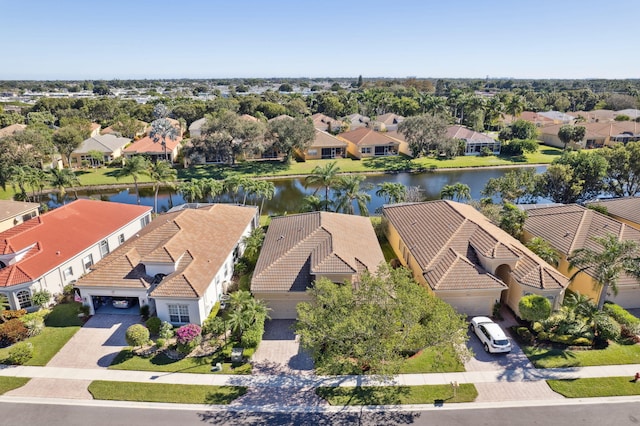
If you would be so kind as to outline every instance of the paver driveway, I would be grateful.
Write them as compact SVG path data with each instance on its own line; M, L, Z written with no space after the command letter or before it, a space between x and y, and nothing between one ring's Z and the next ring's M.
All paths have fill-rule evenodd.
M119 352L126 346L125 333L129 326L140 322L140 315L96 314L88 320L85 324L51 360L47 365L52 367L85 368L108 367Z
M294 320L270 320L265 322L265 329L262 340L253 357L254 369L254 373L261 374L267 373L274 374L282 373L293 374L310 374L313 370L313 361L305 352L301 350L297 336L293 332L292 327L295 322Z

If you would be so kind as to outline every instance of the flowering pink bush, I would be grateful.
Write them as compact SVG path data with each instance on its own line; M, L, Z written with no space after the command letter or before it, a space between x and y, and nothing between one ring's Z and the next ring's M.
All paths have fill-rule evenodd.
M195 324L186 324L176 330L176 336L178 344L187 344L191 342L201 336L201 327Z

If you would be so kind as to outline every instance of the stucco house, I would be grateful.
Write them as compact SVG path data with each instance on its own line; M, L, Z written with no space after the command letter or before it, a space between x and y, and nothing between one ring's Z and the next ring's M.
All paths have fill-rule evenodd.
M298 157L303 160L320 159L327 159L344 158L346 155L348 143L326 132L316 129L315 134L315 139L307 149L302 152L297 152Z
M372 126L375 130L382 131L390 131L397 130L399 125L404 119L404 117L394 113L387 113L379 116L374 120Z
M399 151L400 141L389 136L385 133L372 130L368 128L360 128L347 132L341 133L337 135L338 139L345 141L348 145L347 150L350 155L359 159L370 157L392 155L397 155Z
M126 298L141 306L147 305L162 320L177 325L189 323L202 324L215 304L226 291L232 277L235 263L245 250L243 240L258 224L258 208L226 204L210 204L195 208L191 206L158 216L145 228L103 260L92 267L90 272L76 283L84 303L94 313L103 298Z
M383 206L383 215L387 222L387 238L402 265L408 267L416 280L433 294L450 304L459 312L468 315L490 315L496 301L505 304L518 314L518 304L522 296L530 294L539 294L549 299L553 307L558 308L561 304L568 279L533 253L517 240L490 222L486 217L469 205L446 200L419 203L407 203Z
M370 122L370 118L366 116L356 113L352 114L351 114L346 117L350 124L349 129L350 130L354 130L358 128L364 127L368 127Z
M203 127L206 123L206 118L200 118L189 125L188 130L189 130L189 134L191 138L200 137L202 133L202 129Z
M6 200L0 200L0 232L7 230L39 215L40 204L20 201Z
M115 159L120 158L125 147L131 143L131 139L117 136L113 134L106 134L91 137L83 141L79 147L72 152L71 157L72 167L80 167L85 162L93 167L95 160L90 154L91 151L97 151L102 153L102 158L101 163L105 164L109 163Z
M271 309L270 316L274 319L293 319L297 318L296 305L301 302L311 300L306 291L319 277L325 277L336 283L353 282L357 281L359 276L366 271L375 272L384 259L383 255L370 220L365 217L328 212L313 212L273 218L269 227L251 281L251 290L255 297L266 302Z
M632 121L611 121L609 122L601 122L579 123L575 125L586 127L585 136L582 141L576 143L570 142L569 147L577 149L582 148L600 148L606 146L611 146L617 143L624 143L636 141L640 141L640 123ZM541 128L540 133L540 139L547 145L562 148L565 146L558 136L562 123Z
M539 237L547 241L560 255L560 260L557 270L570 277L576 270L569 270L568 258L574 250L586 247L596 250L601 249L600 245L594 241L592 237L603 237L609 234L617 235L619 240L633 240L640 243L640 230L634 228L605 215L579 205L573 204L545 207L528 206L524 229L524 237L527 242L534 237ZM619 292L617 296L613 294L607 295L607 300L611 300L625 308L640 308L640 281L632 276L624 274L619 279L618 286ZM569 289L591 297L597 304L600 298L600 286L592 277L587 270L576 275L571 282Z
M108 255L110 251L122 244L149 223L151 207L80 199L33 218L0 233L0 294L6 295L12 309L32 309L31 297L34 292L46 290L53 294L62 293L64 286L72 283L86 273L93 264Z
M341 131L343 124L339 121L333 118L321 113L315 113L311 117L314 127L318 130L325 132L333 133L337 133Z
M145 136L124 148L123 153L126 159L136 155L143 155L153 160L165 160L165 150L161 142L161 141L156 142L149 136ZM178 136L173 140L167 138L165 142L166 144L166 154L168 158L168 161L172 163L176 161L182 146L182 136Z
M499 155L501 148L501 142L492 138L485 134L472 130L460 125L447 126L447 137L464 141L465 145L464 155L481 155L485 148L489 150L494 155Z

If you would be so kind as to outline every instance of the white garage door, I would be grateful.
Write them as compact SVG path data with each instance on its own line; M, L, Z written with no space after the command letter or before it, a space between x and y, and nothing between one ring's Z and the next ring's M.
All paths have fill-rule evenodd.
M271 309L269 316L273 319L297 319L297 314L296 309L297 301L281 300L264 300Z
M474 297L467 296L463 297L443 297L442 299L453 306L459 313L469 316L491 315L492 311L493 299L485 296L481 297Z
M640 308L640 288L636 288L628 289L620 288L617 296L608 297L607 300L610 300L626 309L631 309Z

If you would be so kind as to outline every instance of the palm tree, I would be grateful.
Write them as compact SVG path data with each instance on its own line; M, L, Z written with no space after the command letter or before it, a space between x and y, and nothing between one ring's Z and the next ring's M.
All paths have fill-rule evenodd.
M183 182L179 183L177 187L176 192L182 196L185 202L190 203L196 202L196 200L203 198L203 194L201 182L196 179L191 180L193 181Z
M131 177L133 178L136 195L137 204L140 204L140 198L139 194L138 181L141 175L147 175L149 167L148 165L148 161L145 157L139 156L133 156L128 158L121 169L118 170L116 174L116 179L124 177Z
M61 169L54 168L50 170L49 183L55 188L59 190L60 197L62 198L64 205L64 200L66 192L66 188L69 187L78 186L80 183L79 179L71 169L65 168Z
M470 188L468 185L458 182L452 185L446 185L442 187L441 194L441 199L446 199L455 200L459 202L467 201L471 199Z
M257 181L258 185L256 194L261 197L261 205L259 211L259 215L262 212L264 204L265 199L271 200L275 194L275 186L272 182L263 180L261 181Z
M243 237L242 242L244 246L244 251L243 256L249 260L253 265L256 262L265 236L263 228L259 227L251 231L250 235Z
M326 201L315 195L308 195L303 198L302 208L301 211L305 212L309 212L322 211L326 209L327 203Z
M175 181L177 177L177 171L166 161L162 161L150 162L148 165L148 174L154 182L154 210L157 215L158 209L157 201L160 184Z
M200 184L202 193L202 197L213 202L217 196L219 196L224 190L224 183L222 180L218 180L211 178L204 178L200 180Z
M13 165L9 167L9 176L8 180L11 184L13 188L16 193L19 189L20 192L16 194L22 200L28 200L28 196L27 192L26 187L29 183L29 179L31 174L32 168L29 166L25 166Z
M149 133L149 137L156 143L160 142L163 148L165 160L169 162L166 143L167 139L174 141L178 138L178 129L166 118L161 118L156 120L151 123L151 129Z
M227 191L232 197L234 204L236 201L237 193L244 183L248 178L238 175L233 175L224 179L224 186Z
M48 181L49 174L43 170L39 168L31 168L28 178L28 182L30 187L32 188L33 198L34 201L39 201L41 197L43 189Z
M325 191L325 211L328 211L329 197L329 190L335 185L340 168L337 166L337 162L333 161L323 166L316 166L312 171L312 173L305 178L305 188L310 185L319 185L319 187L324 187ZM318 190L314 191L314 196Z
M553 266L557 267L559 263L559 254L547 241L540 237L533 237L526 245L527 249L528 248L546 262Z
M579 272L587 272L601 288L598 303L598 310L602 310L609 288L615 296L619 293L617 285L621 274L625 273L640 279L640 246L635 240L626 240L620 241L615 234L609 234L603 237L593 237L593 240L601 246L603 250L585 247L574 250L569 258L569 269L578 268L571 278L572 280Z
M360 185L365 179L365 177L361 175L347 175L341 177L336 184L336 203L337 207L336 211L341 211L348 214L354 214L354 203L357 204L361 216L368 216L368 212L367 203L371 201L371 196L367 193L361 190Z
M240 339L244 331L252 325L253 319L250 312L245 310L239 310L233 309L229 314L228 320L228 324L230 328L236 339Z
M379 188L376 192L376 196L380 197L384 197L386 204L394 204L403 202L406 200L407 190L406 186L401 183L385 182L377 185Z

